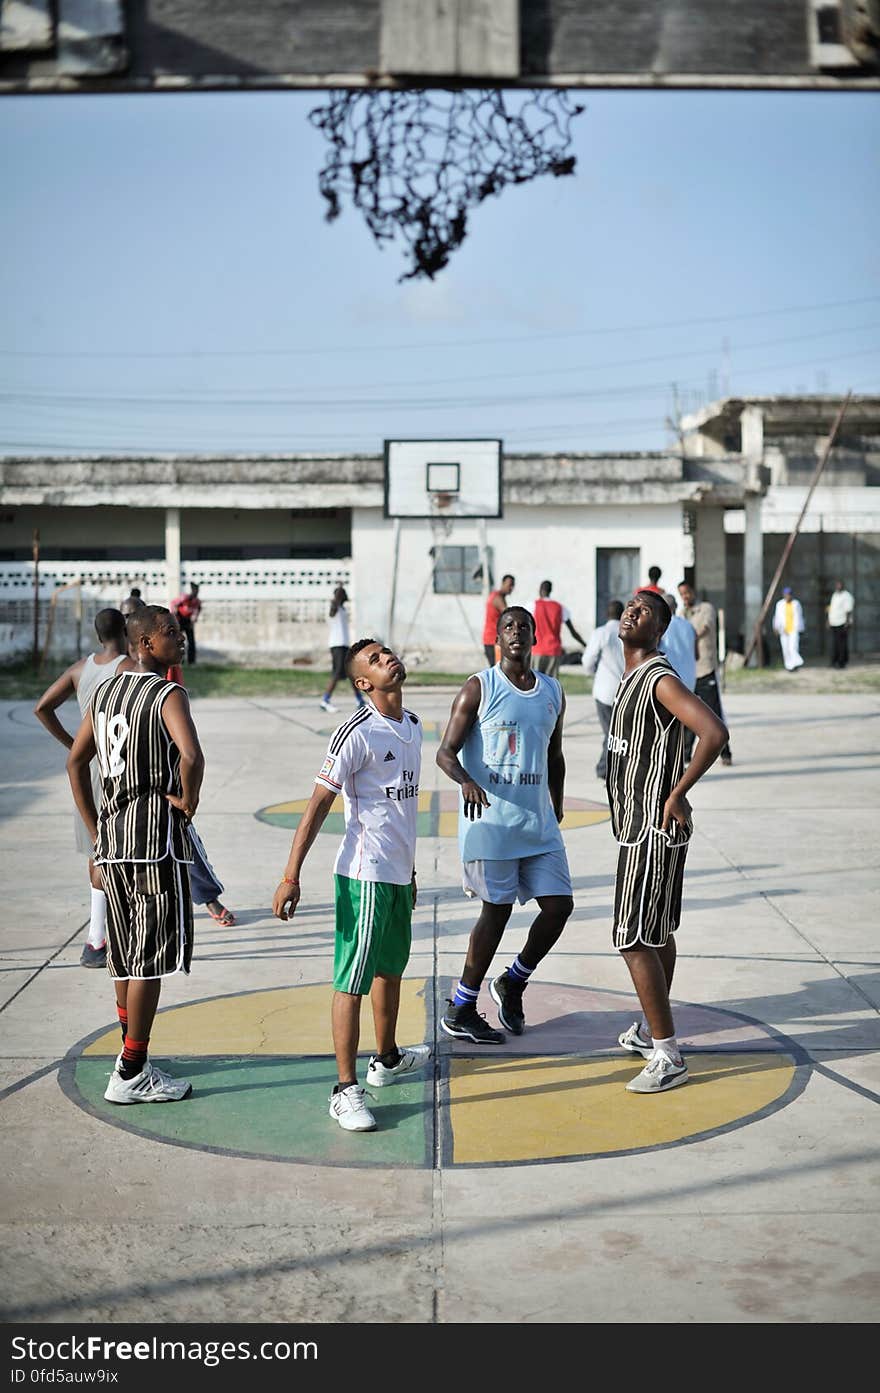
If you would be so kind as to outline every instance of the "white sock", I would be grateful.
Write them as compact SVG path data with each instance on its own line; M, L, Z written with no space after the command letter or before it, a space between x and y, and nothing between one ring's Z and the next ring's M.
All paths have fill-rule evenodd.
M91 888L91 914L87 942L90 947L97 949L104 945L106 934L106 896L103 891Z
M655 1051L660 1051L666 1055L675 1064L680 1065L682 1060L676 1036L674 1035L664 1039L653 1038L653 1044Z

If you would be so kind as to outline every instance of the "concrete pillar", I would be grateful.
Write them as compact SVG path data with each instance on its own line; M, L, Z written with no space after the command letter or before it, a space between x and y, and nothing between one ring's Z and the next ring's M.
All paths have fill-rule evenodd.
M747 494L745 501L745 524L743 565L744 569L744 643L748 649L763 600L763 565L762 496L757 494ZM750 666L758 666L757 649L750 660Z
M716 507L700 507L695 510L694 564L695 576L695 588L699 596L705 597L716 609L724 609L727 603L726 592L727 577L726 558L726 540L724 528L724 509Z
M745 459L753 461L762 461L764 452L764 418L763 409L755 405L749 405L743 409L740 420L741 428L741 454Z
M380 0L380 69L390 74L478 75L490 78L518 77L520 70L519 0Z
M181 593L181 547L180 510L176 507L170 507L165 509L165 552L166 580L169 603Z

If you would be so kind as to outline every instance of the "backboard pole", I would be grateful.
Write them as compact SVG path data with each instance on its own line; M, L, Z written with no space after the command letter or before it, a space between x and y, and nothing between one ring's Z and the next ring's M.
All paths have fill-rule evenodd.
M490 582L488 560L488 548L486 522L485 518L479 518L479 541L482 575L482 595L484 602L488 600L490 588Z
M391 585L387 629L386 643L389 648L393 648L393 642L396 604L396 596L399 561L401 522L400 518L394 518L392 549L393 553Z

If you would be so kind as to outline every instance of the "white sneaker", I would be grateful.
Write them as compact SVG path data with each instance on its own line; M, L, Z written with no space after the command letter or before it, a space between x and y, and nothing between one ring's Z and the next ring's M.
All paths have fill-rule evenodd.
M642 1037L641 1032L641 1021L635 1021L630 1028L618 1036L618 1044L627 1052L639 1054L650 1060L654 1053L653 1039Z
M148 1060L139 1074L128 1080L124 1079L115 1067L104 1094L105 1099L116 1104L125 1104L179 1101L191 1094L192 1086L189 1081L176 1079L159 1069Z
M626 1090L636 1093L658 1093L686 1083L688 1078L688 1070L685 1062L676 1063L662 1051L658 1050L642 1071L626 1085Z
M430 1047L424 1044L400 1049L400 1061L393 1067L386 1067L377 1056L370 1057L366 1078L367 1085L380 1087L392 1084L416 1072L426 1064L431 1052Z
M366 1105L364 1088L354 1083L331 1095L329 1102L329 1115L336 1120L343 1129L350 1131L364 1131L376 1129L376 1119Z
M329 699L322 697L319 703L321 709L327 712L334 713L339 709L329 701Z

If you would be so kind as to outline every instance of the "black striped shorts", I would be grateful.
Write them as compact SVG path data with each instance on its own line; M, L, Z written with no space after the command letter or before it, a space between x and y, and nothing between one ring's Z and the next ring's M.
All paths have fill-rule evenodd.
M107 964L113 979L148 979L189 971L193 945L193 926L188 867L168 856L157 862L111 862L100 865L107 902Z
M681 916L683 876L689 840L672 841L658 829L652 828L638 844L620 847L615 887L613 947L622 950L641 945L661 948L679 925Z

